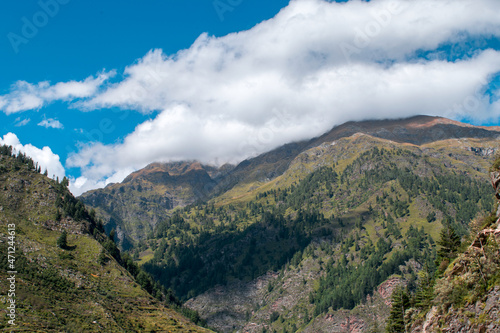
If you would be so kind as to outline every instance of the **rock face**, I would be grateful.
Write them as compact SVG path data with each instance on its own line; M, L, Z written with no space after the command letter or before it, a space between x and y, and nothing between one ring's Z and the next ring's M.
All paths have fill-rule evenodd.
M498 200L499 199L500 201L500 172L496 171L490 174L490 179L491 177L492 184L495 190L495 194ZM497 214L498 216L498 211Z
M497 152L497 150L492 148L488 148L474 147L469 147L468 150L475 153L476 155L481 156L494 156Z
M392 293L396 287L400 286L405 283L400 277L392 277L379 285L373 295L367 297L366 302L349 311L345 310L331 311L326 316L317 318L303 331L310 333L328 332L343 333L354 333L377 332L382 332L385 326L385 322L389 315Z
M318 278L317 264L309 260L301 270L295 269L290 269L281 277L276 273L269 273L247 283L238 282L225 286L216 287L188 301L185 305L199 312L202 317L206 319L210 327L214 327L221 332L237 332L260 333L264 330L273 331L268 322L274 313L279 313L298 306L308 308L310 314L314 311L313 307L309 303L301 304L301 299L307 298L313 287L313 280ZM364 303L351 310L345 310L331 311L325 315L317 316L302 332L316 333L325 332L350 333L381 332L385 326L385 321L389 315L392 292L397 287L405 283L400 277L391 277L378 286L373 295L367 297ZM281 286L270 291L269 284ZM312 279L304 284L305 279Z
M425 316L425 320L416 322L411 328L411 332L421 332L425 333L438 332L500 332L500 289L498 277L500 266L500 250L498 245L500 241L500 208L496 215L497 220L486 228L478 232L468 249L455 260L446 271L443 278L436 282L434 306ZM478 285L484 281L484 285L490 286L486 292L469 292L464 306L453 304L448 307L442 303L451 297L442 291L451 288L456 289L462 287L465 281L469 290L478 289ZM490 174L496 196L500 201L500 172L495 171ZM499 160L494 165L495 170L499 168Z
M411 332L420 332L424 333L441 332L447 332L451 333L460 332L466 333L471 332L500 332L500 325L499 321L500 315L500 287L496 287L487 293L483 299L462 308L456 309L452 306L446 314L441 314L436 306L430 310L423 323L412 328Z
M248 283L236 282L226 287L219 286L187 302L186 306L196 310L206 319L208 324L213 327L222 332L232 332L237 329L241 329L249 319L248 317L252 314L254 308L259 306L261 301L265 300L268 283L276 278L276 274L269 273ZM261 327L255 323L257 333L261 331ZM245 331L253 332L254 330L250 327L245 327Z

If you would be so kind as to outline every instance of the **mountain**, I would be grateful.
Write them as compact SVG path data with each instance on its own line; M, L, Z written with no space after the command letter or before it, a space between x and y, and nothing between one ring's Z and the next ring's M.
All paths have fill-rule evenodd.
M478 138L491 139L500 136L500 127L477 127L440 117L422 116L417 116L406 119L388 120L377 120L357 122L349 122L336 127L319 137L306 141L288 144L266 153L240 163L234 170L221 180L221 189L226 190L238 183L244 183L259 180L273 179L285 172L291 161L304 151L321 145L327 142L331 142L360 133L400 143L408 143L417 145L450 139L471 138Z
M243 331L248 332L382 332L394 316L390 306L392 292L406 285L410 294L422 283L421 274L443 274L446 261L441 259L441 241L443 229L465 240L471 232L470 222L487 215L494 206L488 174L495 155L500 149L499 128L476 127L441 118L421 116L408 119L380 121L352 122L336 127L319 138L286 145L224 170L186 163L154 165L128 177L124 182L83 196L83 200L126 237L130 234L138 241L130 241L129 252L156 280L183 300L213 327L223 332ZM172 186L164 192L157 191L165 182L192 169L208 174L211 180L204 176L204 196L188 195L183 203L159 209L160 203L148 199L151 194L178 197L186 192ZM122 212L131 208L154 221L142 226ZM147 191L140 192L129 185L137 180L148 184ZM110 205L89 201L89 196L106 196ZM135 203L142 197L145 205L141 210Z
M176 207L183 207L198 200L205 199L209 190L213 187L222 174L232 169L231 165L225 165L219 168L203 165L198 162L177 162L173 163L153 163L125 178L122 183L108 185L105 189L94 190L84 194L80 197L87 205L95 208L106 221L106 230L116 229L118 237L124 248L129 248L133 242L141 240L152 231L156 224L170 215L170 211Z
M493 204L487 173L495 152L500 148L498 140L470 139L455 139L435 142L421 146L402 144L358 134L306 151L298 156L283 175L250 191L244 185L214 199L214 213L202 206L188 209L183 217L193 226L202 224L204 220L213 220L227 228L236 222L225 217L243 215L252 224L221 238L222 228L195 242L186 253L186 258L200 258L200 265L192 269L180 262L177 266L162 260L172 254L181 259L184 251L177 246L159 247L145 267L161 279L168 271L156 272L157 263L165 262L181 282L181 276L203 276L205 281L215 280L199 295L191 298L187 304L198 311L213 326L228 332L238 329L251 332L300 329L305 332L356 332L355 327L368 331L383 331L389 313L390 291L385 282L392 277L416 284L418 273L424 266L435 272L436 245L443 227L442 221L449 221L460 235L465 235L471 220L490 211ZM225 272L226 281L213 273ZM158 238L168 240L168 234L160 233ZM267 272L276 272L260 282ZM193 221L192 215L202 217Z
M128 176L122 183L109 185L105 188L87 192L80 197L83 202L96 210L106 223L106 230L116 229L123 248L129 249L133 243L142 240L153 231L158 222L170 216L173 208L181 207L222 194L237 186L247 185L256 182L267 182L283 174L298 155L312 148L360 133L395 142L417 145L452 139L473 138L488 140L497 138L500 134L500 127L477 127L439 117L418 116L407 119L349 122L334 128L320 137L305 141L288 144L253 158L244 161L236 166L227 165L217 168L193 162L154 163ZM480 154L493 154L490 152L481 150Z
M21 154L13 157L11 148L2 146L0 151L0 246L2 255L0 262L0 279L11 282L0 284L3 304L11 305L9 298L15 301L15 318L9 317L5 305L0 321L0 329L7 331L70 332L115 332L148 331L210 332L205 329L198 327L174 310L172 305L167 305L168 294L161 290L147 274L137 268L127 255L119 252L114 243L103 232L102 223L68 192L66 178L59 183L39 173L39 169L31 159ZM15 327L8 322L14 318ZM150 295L155 292L157 297Z

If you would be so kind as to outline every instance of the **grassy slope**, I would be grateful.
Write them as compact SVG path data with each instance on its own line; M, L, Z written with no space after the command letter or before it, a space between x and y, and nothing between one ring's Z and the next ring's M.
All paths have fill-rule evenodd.
M13 158L2 156L0 160L1 169L0 184L0 233L2 256L6 256L7 232L7 224L16 224L16 268L19 272L16 277L17 329L48 332L66 330L74 332L97 332L150 331L156 330L169 331L201 332L206 330L197 327L172 310L165 307L140 287L125 269L109 256L106 264L102 266L98 263L98 257L103 247L92 237L82 232L82 225L86 222L77 222L69 218L56 221L55 191L56 183L44 176L30 170L24 165L20 165ZM57 248L56 243L61 234L61 230L67 230L69 250ZM3 268L0 272L0 294L7 295L6 272ZM5 314L5 306L1 306L0 329L10 331Z

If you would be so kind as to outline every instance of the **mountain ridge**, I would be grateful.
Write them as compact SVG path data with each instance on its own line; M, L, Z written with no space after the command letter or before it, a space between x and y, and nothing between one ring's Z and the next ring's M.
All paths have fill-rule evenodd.
M296 283L289 283L286 275L292 275L292 281L303 281L308 290L319 292L307 271L311 265L310 261L315 258L315 266L322 262L320 273L331 269L330 261L339 263L341 252L346 253L347 262L352 261L352 253L356 266L362 263L357 257L358 250L368 246L367 254L375 249L368 244L375 244L378 239L387 239L394 251L407 243L416 227L424 228L424 235L438 241L442 225L438 222L445 219L451 213L464 233L464 224L474 217L476 213L462 215L471 208L481 212L484 202L484 211L488 212L488 171L494 154L500 147L498 140L470 139L451 139L418 146L413 144L401 144L367 135L357 134L305 151L298 156L285 174L267 183L255 183L255 188L247 191L247 187L236 188L213 200L215 207L225 211L228 207L235 206L236 211L262 206L278 211L288 200L292 206L285 205L283 210L291 222L298 217L299 211L308 212L313 207L318 207L327 221L324 226L318 228L313 247L300 251L291 259L290 264L279 270L279 278L271 284L276 288L259 288L251 290L248 294L261 293L266 301L256 310L241 303L236 309L233 301L239 297L228 281L228 288L222 294L217 287L189 300L188 304L203 314L212 327L241 327L250 332L273 328L278 331L286 325L289 332L294 323L298 326L309 323L309 329L303 328L303 332L332 332L329 328L335 327L334 332L347 332L345 322L355 321L368 332L372 324L382 328L387 317L378 317L378 324L373 321L373 316L366 313L371 307L354 308L353 312L341 315L335 311L322 312L310 323L303 314L306 307L309 320L314 308L302 297ZM469 192L466 184L471 180L482 187L480 200L456 205L456 201L460 196L467 197ZM406 278L415 267L424 266L420 257L421 264L411 260L403 266ZM204 211L202 206L197 209L188 209L184 216L190 219ZM330 233L329 228L335 236L340 230L345 235L342 242L336 237L330 242L325 240ZM273 309L281 315L280 319L271 323L265 318L274 318ZM322 249L331 247L335 249L334 256ZM290 297L302 299L297 304L290 303ZM255 256L267 258L266 249ZM245 320L245 311L251 312L250 320ZM412 179L418 180L410 186L406 181ZM274 308L274 304L284 304L284 308ZM372 187L379 182L386 183L381 187ZM314 215L307 218L313 223L316 219ZM265 246L257 241L257 249ZM208 304L212 304L210 311L206 313ZM475 153L471 146L478 152L483 151L487 154ZM213 299L220 303L215 308ZM331 178L328 173L338 175ZM429 252L425 257L433 258ZM360 234L366 234L360 241ZM216 218L209 215L205 219ZM422 186L428 190L418 189Z
M232 172L221 180L222 186L215 187L216 193L229 190L236 182L247 182L266 179L272 179L281 174L286 170L292 160L302 152L327 142L331 142L341 138L351 136L357 133L362 133L397 142L403 142L420 145L426 143L454 138L458 139L463 137L476 138L492 138L500 136L500 127L479 127L440 117L424 116L415 116L408 118L381 120L369 120L356 122L352 121L336 126L329 131L319 137L304 141L289 143L250 159L243 161L234 168Z
M175 207L184 207L200 200L205 201L231 190L235 185L250 184L254 182L267 182L281 175L288 169L295 158L305 151L318 146L360 133L396 142L420 145L449 139L470 138L492 139L500 136L500 129L496 127L479 127L439 117L425 116L416 116L409 118L386 120L371 120L356 122L349 122L335 127L319 137L304 141L288 143L256 157L245 160L235 166L227 165L219 167L204 165L197 161L189 161L165 163L156 162L127 176L123 182L110 185L103 189L97 189L84 193L80 197L87 205L94 207L107 223L107 231L116 228L123 247L128 249L132 243L142 240L146 234L150 233L161 219L168 218ZM140 226L141 232L130 226L130 221Z

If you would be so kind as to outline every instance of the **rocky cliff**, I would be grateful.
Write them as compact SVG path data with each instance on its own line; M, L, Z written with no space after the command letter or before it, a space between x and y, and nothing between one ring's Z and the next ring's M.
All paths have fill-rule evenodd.
M433 306L425 316L420 315L411 328L411 332L422 332L426 333L435 332L500 332L500 207L497 212L483 222L483 227L476 235L467 249L454 260L445 272L443 277L436 282ZM495 162L491 175L491 179L497 198L500 199L500 176L499 167L500 158Z

